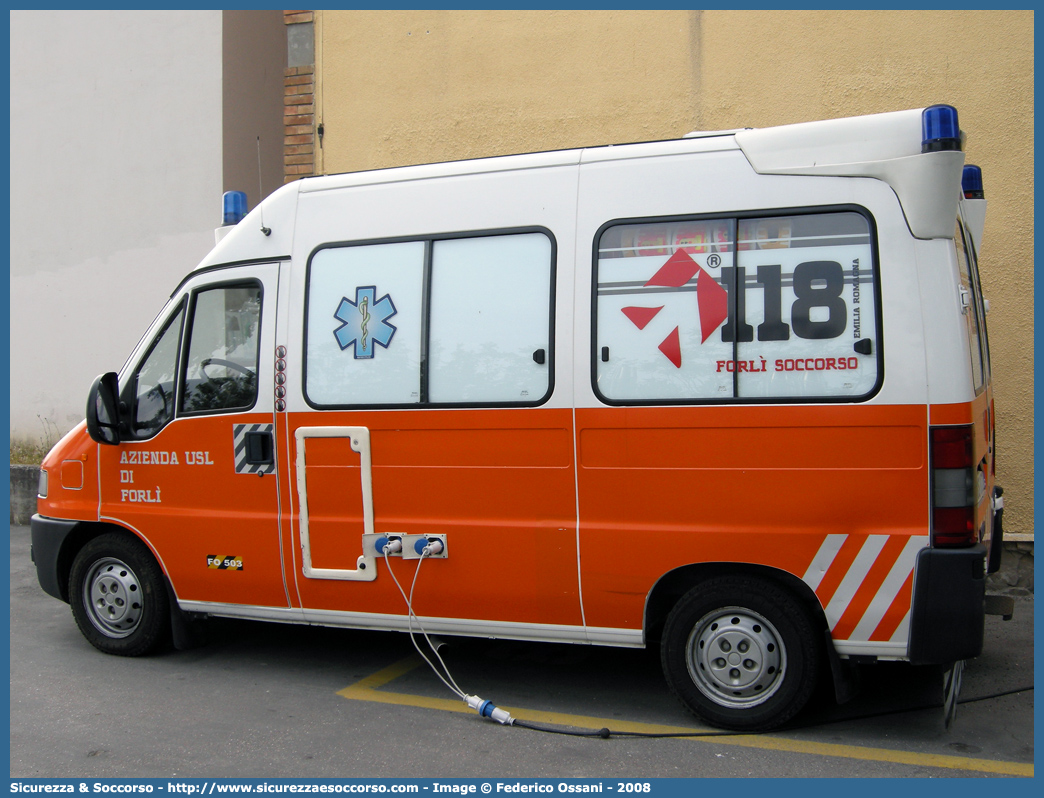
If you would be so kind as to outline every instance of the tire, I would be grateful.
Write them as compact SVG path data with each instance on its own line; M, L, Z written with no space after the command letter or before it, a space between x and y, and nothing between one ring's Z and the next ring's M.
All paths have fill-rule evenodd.
M732 730L762 731L782 726L803 708L815 690L822 664L820 637L807 611L791 593L771 581L745 576L723 576L704 581L681 598L668 616L661 643L662 668L671 691L690 712L711 725Z
M76 556L71 569L68 593L73 616L81 632L94 647L105 653L124 656L139 656L152 652L170 638L169 601L162 573L148 548L138 539L126 533L107 533L89 541Z

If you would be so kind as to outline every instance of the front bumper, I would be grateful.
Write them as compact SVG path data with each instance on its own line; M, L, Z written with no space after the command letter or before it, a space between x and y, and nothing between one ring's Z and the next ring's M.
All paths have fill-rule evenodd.
M36 514L31 517L31 557L36 566L38 579L41 587L48 594L63 601L68 600L59 565L59 559L65 540L79 522L47 518Z

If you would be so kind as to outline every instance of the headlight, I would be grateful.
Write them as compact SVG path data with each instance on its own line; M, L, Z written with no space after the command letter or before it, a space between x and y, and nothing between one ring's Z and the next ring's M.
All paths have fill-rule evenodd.
M47 498L48 484L48 475L46 470L40 468L38 486L38 498Z

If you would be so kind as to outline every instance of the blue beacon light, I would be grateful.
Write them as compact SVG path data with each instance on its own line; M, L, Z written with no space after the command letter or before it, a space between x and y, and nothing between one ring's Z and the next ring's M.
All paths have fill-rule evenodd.
M241 191L228 191L223 194L222 206L223 204L223 225L235 225L247 215L247 196L245 192Z
M966 199L984 199L981 168L975 165L965 165L963 169L962 182L962 191Z
M922 153L941 151L958 151L962 149L957 109L949 105L934 105L924 109L922 113Z

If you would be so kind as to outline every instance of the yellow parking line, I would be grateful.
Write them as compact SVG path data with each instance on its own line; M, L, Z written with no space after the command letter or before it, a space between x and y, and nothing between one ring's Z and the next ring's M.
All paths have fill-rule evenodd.
M763 734L690 738L702 742L724 745L871 761L1028 777L1034 776L1034 764L944 755L796 740ZM410 656L383 669L337 692L341 696L347 699L462 713L475 714L473 710L459 700L427 697L388 691L379 689L421 665L421 659ZM613 731L659 734L684 734L711 730L707 728L680 727L553 712L542 712L506 706L501 708L520 720L571 727L596 729L611 727Z
M421 664L422 660L415 656L411 655L373 674L362 679L344 690L337 693L349 697L346 692L356 690L375 690L413 670Z

